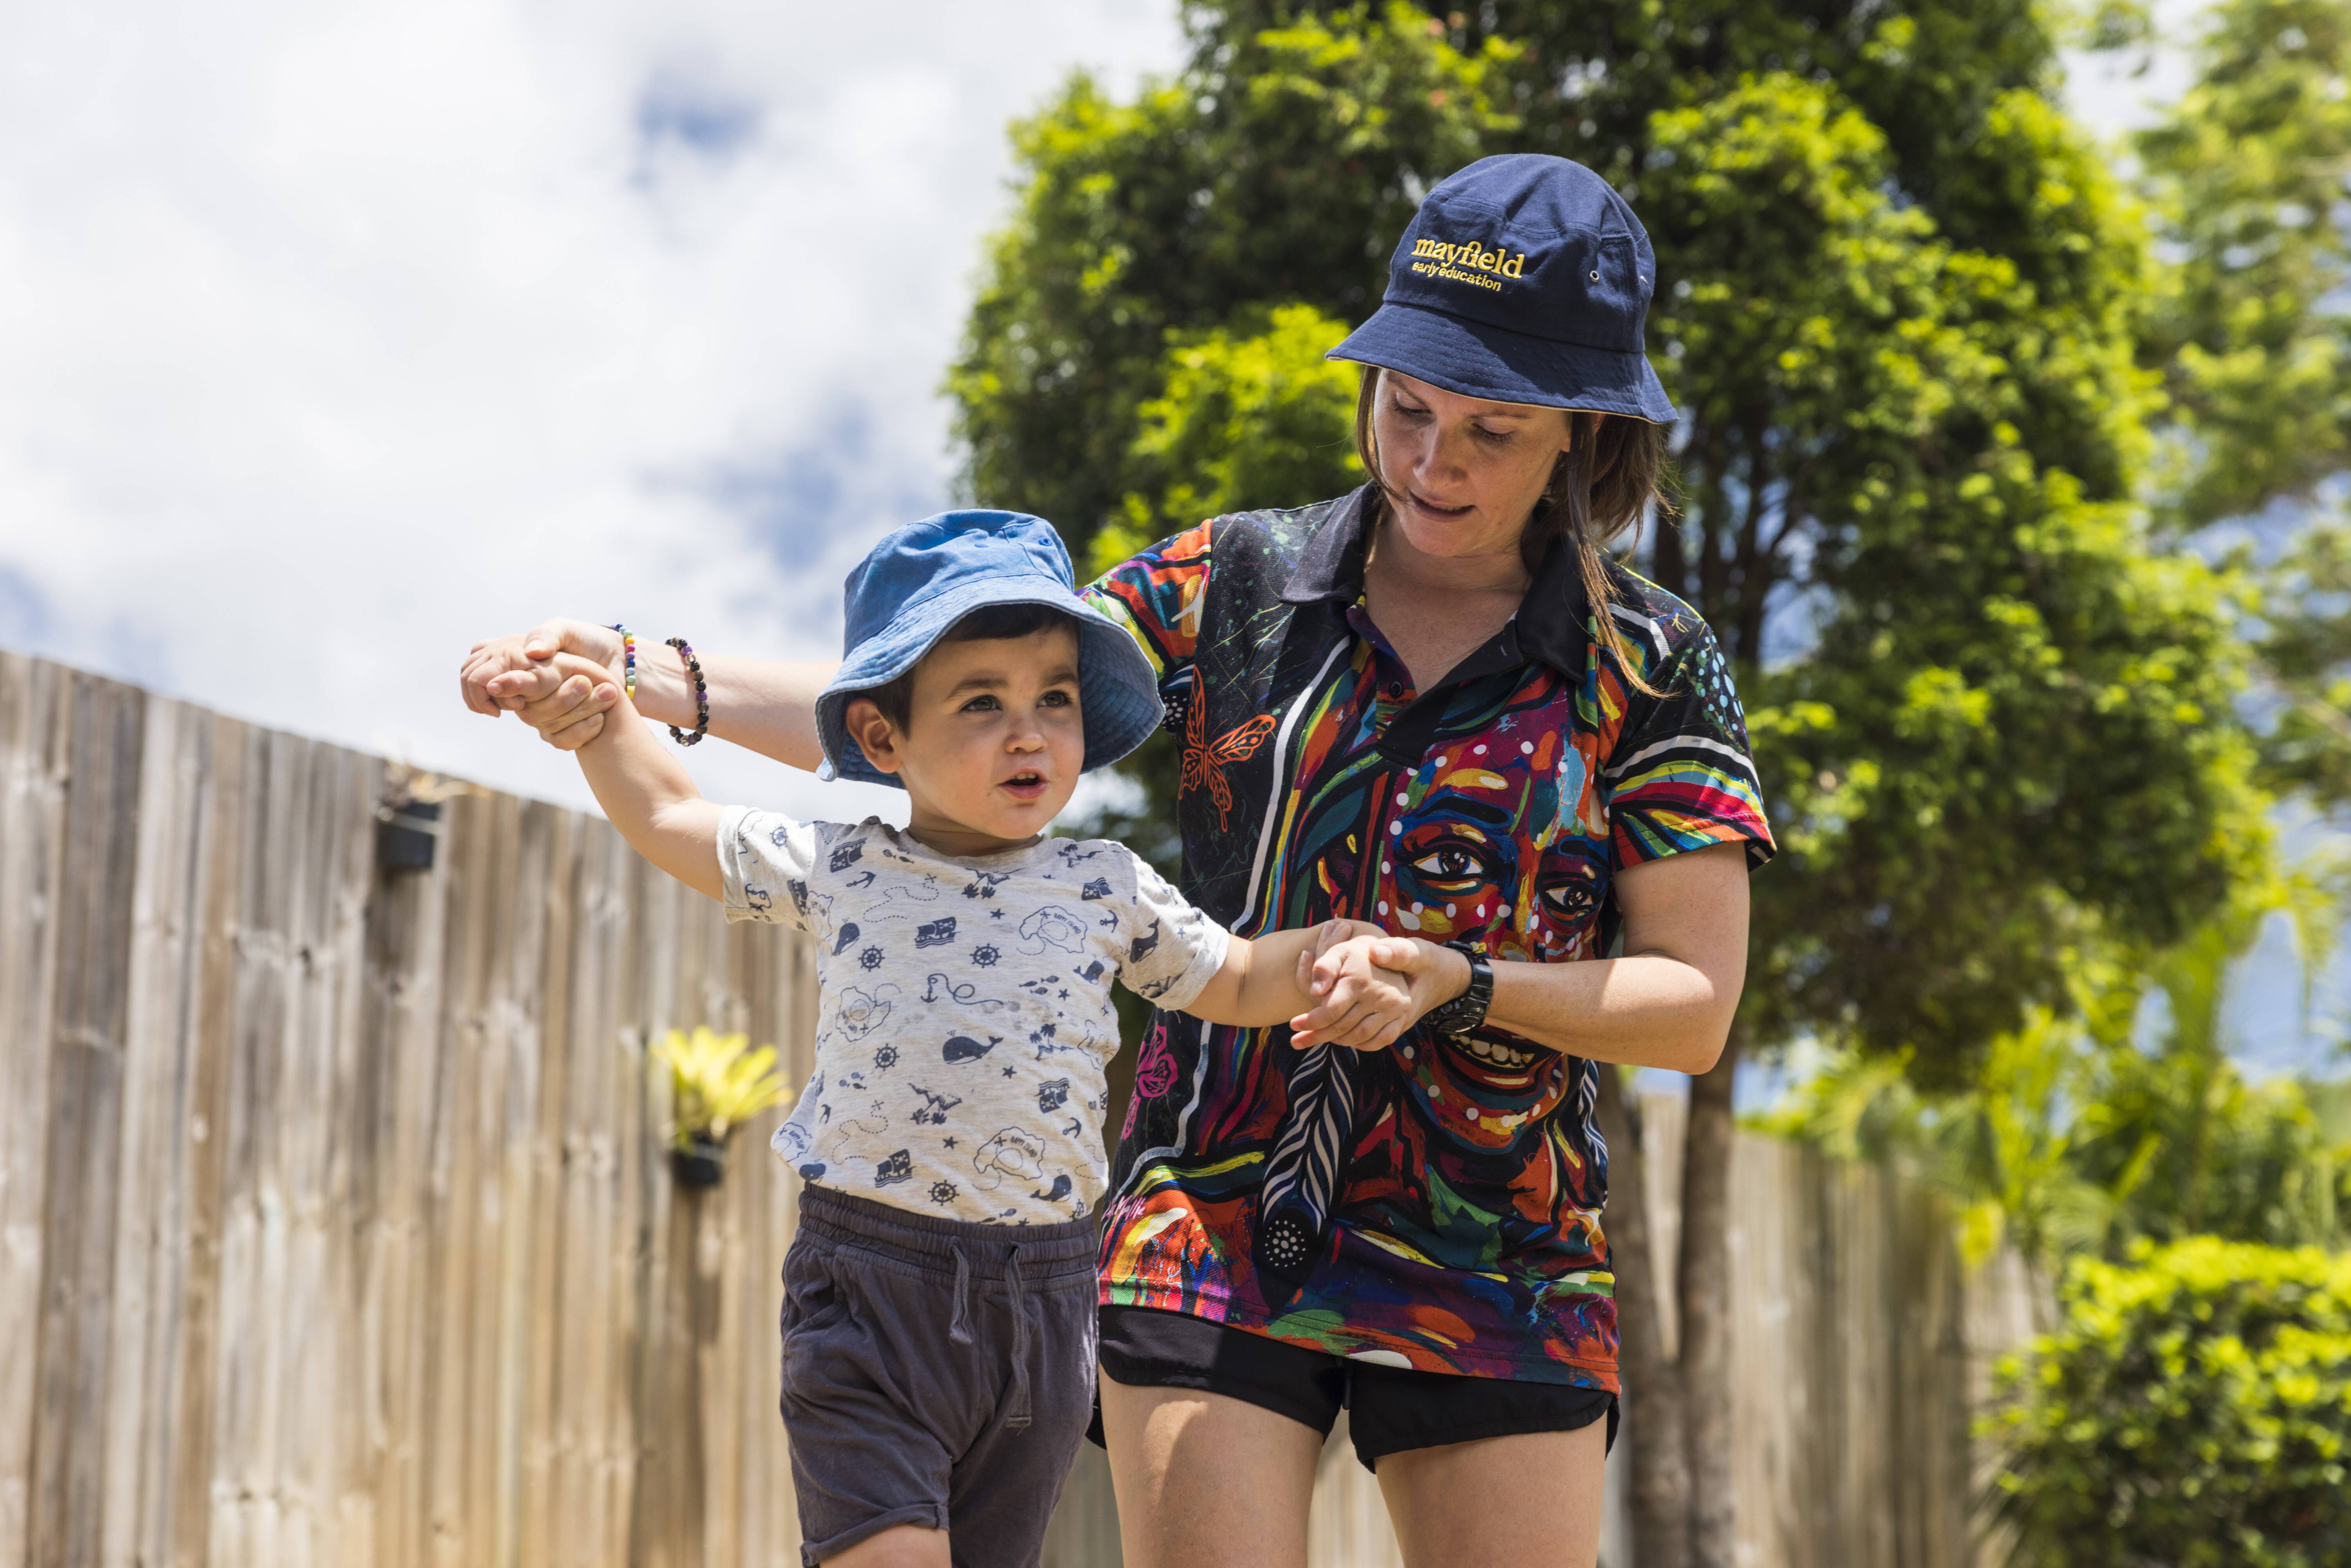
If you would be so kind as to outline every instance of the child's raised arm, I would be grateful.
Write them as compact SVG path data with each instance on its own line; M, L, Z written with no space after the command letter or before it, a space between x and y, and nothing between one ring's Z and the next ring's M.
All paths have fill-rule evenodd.
M631 847L659 869L712 899L724 899L724 882L716 845L722 808L705 800L678 758L656 740L606 669L577 655L559 653L551 662L559 676L580 675L611 687L611 720L595 738L574 752L601 808Z
M1258 1028L1287 1023L1293 1029L1291 1043L1301 1049L1327 1042L1358 1050L1376 1050L1393 1041L1415 1017L1412 996L1402 977L1368 963L1369 944L1389 934L1366 923L1342 920L1301 930L1274 932L1253 938L1231 937L1222 967L1184 1010L1213 1023ZM1337 977L1322 982L1311 977L1315 955L1332 943L1331 959ZM1305 1015L1320 1008L1338 1020L1319 1030L1310 1028Z

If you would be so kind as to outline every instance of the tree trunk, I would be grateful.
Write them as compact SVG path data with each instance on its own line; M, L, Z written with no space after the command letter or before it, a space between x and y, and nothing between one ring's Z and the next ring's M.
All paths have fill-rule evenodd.
M1636 1106L1630 1104L1614 1064L1599 1066L1598 1116L1609 1153L1606 1233L1617 1308L1624 1403L1631 1446L1634 1553L1637 1568L1689 1568L1690 1471L1686 1458L1684 1398L1678 1369L1665 1355Z
M1728 1245L1729 1176L1735 1130L1732 1091L1741 1040L1735 1025L1715 1068L1692 1082L1684 1156L1681 1246L1678 1284L1681 1331L1680 1366L1686 1408L1691 1568L1733 1568L1735 1502L1732 1470L1732 1378L1730 1260Z

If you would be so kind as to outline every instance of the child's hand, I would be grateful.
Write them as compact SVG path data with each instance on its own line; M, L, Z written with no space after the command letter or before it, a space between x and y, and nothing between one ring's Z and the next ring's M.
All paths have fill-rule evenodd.
M558 652L525 668L498 674L484 682L486 695L502 708L511 709L557 748L573 752L601 735L607 713L622 699L621 685L604 665L575 653Z
M1302 1049L1326 1043L1364 1051L1381 1050L1393 1042L1419 1014L1407 975L1378 965L1374 956L1396 941L1383 931L1356 923L1332 923L1355 928L1351 933L1324 940L1319 954L1301 962L1311 967L1311 981L1305 988L1321 998L1312 1010L1290 1019L1292 1046Z
M1314 930L1312 944L1300 952L1295 977L1299 988L1312 997L1321 997L1339 977L1335 965L1327 976L1317 978L1317 961L1323 953L1354 937L1379 937L1387 935L1383 928L1366 922L1334 917Z

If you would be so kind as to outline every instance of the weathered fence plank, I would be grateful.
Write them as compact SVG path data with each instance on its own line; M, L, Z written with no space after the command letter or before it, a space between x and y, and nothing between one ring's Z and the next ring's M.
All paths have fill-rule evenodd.
M646 1053L662 1031L705 1023L777 1043L794 1083L813 1067L813 954L770 927L737 926L643 863L602 821L474 789L446 800L433 868L390 873L374 862L378 806L402 776L372 758L248 726L48 664L0 653L0 1568L716 1568L797 1563L798 1529L776 1400L775 1316L797 1183L762 1147L780 1112L744 1129L726 1183L708 1192L677 1187L664 1155L668 1096ZM1741 1138L1734 1184L1740 1562L1755 1568L1973 1568L1966 1500L1984 1472L1966 1417L1986 1395L1990 1354L2040 1326L2042 1288L2006 1257L1970 1276L1933 1200L1880 1172L1840 1167L1768 1139ZM1310 1536L1313 1568L1386 1568L1400 1562L1374 1479L1357 1466L1341 1431L1324 1455ZM1045 1551L1048 1568L1115 1568L1120 1553L1106 1463L1081 1453ZM1655 1229L1672 1261L1678 1107L1646 1106Z
M57 917L66 862L64 829L72 730L68 673L57 667L0 652L0 1344L22 1347L39 1343L57 961ZM21 1562L29 1545L36 1429L35 1405L43 1358L18 1354L0 1356L0 1552Z
M64 871L57 904L57 971L48 1078L49 1137L42 1219L44 1237L31 1476L28 1558L42 1568L85 1564L101 1555L105 1444L100 1425L82 1413L103 1408L106 1397L120 1169L124 1037L145 697L133 688L77 677L66 704L72 714L62 838Z

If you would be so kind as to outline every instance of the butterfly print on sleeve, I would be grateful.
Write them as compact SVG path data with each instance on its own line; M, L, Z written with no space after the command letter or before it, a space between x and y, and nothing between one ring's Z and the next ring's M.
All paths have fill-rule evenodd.
M1184 791L1206 787L1217 809L1219 830L1228 828L1233 797L1223 769L1253 755L1279 725L1271 714L1259 714L1210 744L1206 739L1206 704L1196 693L1186 714L1180 787Z

